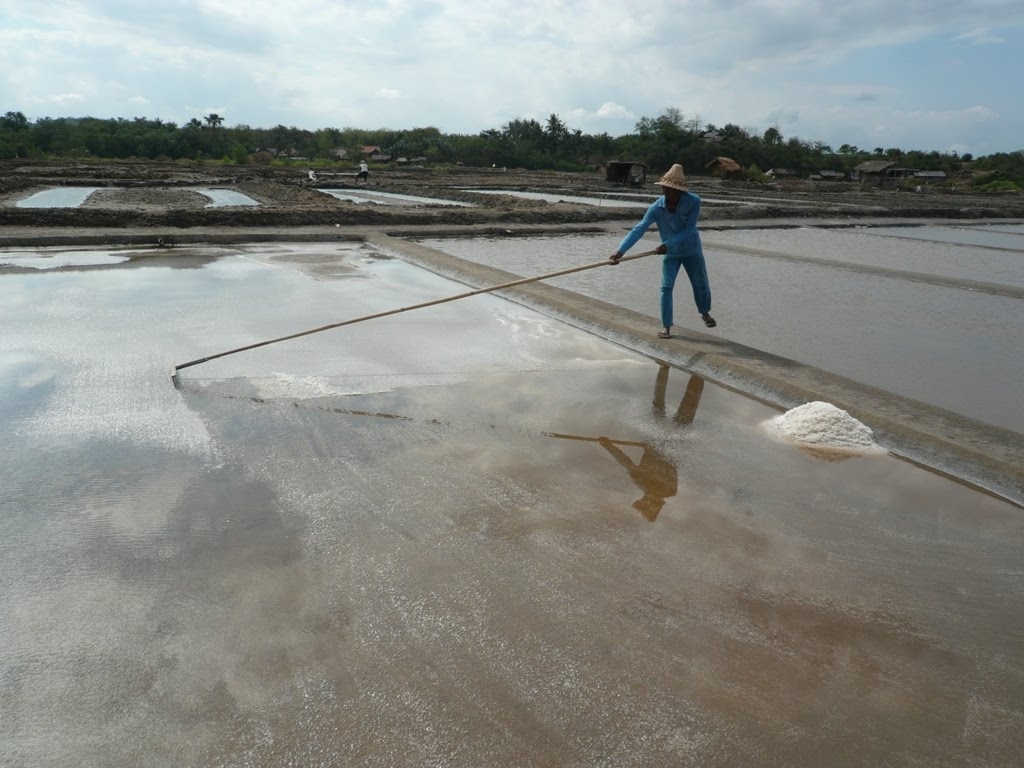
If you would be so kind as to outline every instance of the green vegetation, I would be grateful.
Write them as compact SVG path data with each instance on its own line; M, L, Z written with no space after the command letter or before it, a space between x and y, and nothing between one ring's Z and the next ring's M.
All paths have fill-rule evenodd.
M422 164L521 168L533 170L588 170L612 160L640 161L657 171L680 161L690 173L699 173L717 156L728 156L744 167L747 180L764 181L768 169L784 169L800 179L825 170L848 175L860 162L885 159L919 171L945 171L949 186L971 184L975 190L1020 191L1024 186L1024 150L978 158L954 153L922 152L878 147L869 152L844 143L837 151L822 143L784 137L775 126L758 135L731 123L718 128L670 108L657 117L641 117L632 133L618 137L585 134L569 128L553 113L546 122L518 119L476 135L447 135L432 127L401 130L323 129L312 131L279 125L272 128L224 127L224 117L214 113L179 126L156 119L46 118L30 121L20 111L0 115L0 159L29 158L60 158L97 160L154 159L168 161L279 164L297 163L320 168L357 162L364 146L379 147L382 154L394 160L400 157Z

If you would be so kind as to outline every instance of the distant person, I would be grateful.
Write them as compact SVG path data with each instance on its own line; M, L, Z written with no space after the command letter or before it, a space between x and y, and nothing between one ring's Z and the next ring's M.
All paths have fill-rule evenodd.
M648 209L641 220L625 237L611 258L612 263L618 263L628 250L640 240L652 224L656 224L662 241L656 252L663 255L662 270L660 312L663 327L657 337L665 339L671 338L671 328L673 324L673 289L680 267L684 268L690 281L696 306L706 327L713 328L718 324L710 314L711 294L698 226L701 201L696 194L689 192L682 165L676 164L657 182L663 193Z
M366 161L361 161L357 175L357 184L361 178L365 182L363 183L368 183L369 169Z

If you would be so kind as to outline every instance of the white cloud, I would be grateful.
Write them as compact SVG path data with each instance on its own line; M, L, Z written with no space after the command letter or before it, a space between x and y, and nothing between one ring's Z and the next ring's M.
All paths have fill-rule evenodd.
M991 122L930 118L953 132L937 146L997 144L1009 152L1024 143L1024 114L1007 106L1004 94L965 85L934 88L936 56L948 58L952 40L965 81L984 85L1024 66L1019 51L1024 41L1024 5L1017 0L868 0L846 6L820 0L692 0L681 14L679 0L649 0L640 8L614 0L593 0L584 5L560 0L390 2L362 5L324 0L295 0L285 8L276 0L170 0L152 6L131 0L37 0L30 4L0 3L0 102L30 114L33 104L63 105L65 115L130 116L141 107L177 123L215 110L229 125L391 128L434 126L446 132L474 134L518 118L546 119L556 113L573 129L615 135L631 132L641 116L655 117L668 107L719 126L730 123L762 131L777 123L784 134L834 144L863 142L858 135L878 135L867 126L884 124L894 131L883 144L927 149L937 130L893 118L892 111L954 113L978 105L1001 113L997 131ZM201 111L188 105L219 104ZM67 94L61 102L42 95Z
M83 103L87 100L81 93L64 93L62 94L54 94L48 97L48 101L55 104Z
M598 118L623 119L636 119L635 115L623 106L613 102L605 102L595 111L594 116Z
M977 28L958 35L953 39L960 41L965 41L977 45L999 45L1006 42L1006 38L993 34L988 28Z

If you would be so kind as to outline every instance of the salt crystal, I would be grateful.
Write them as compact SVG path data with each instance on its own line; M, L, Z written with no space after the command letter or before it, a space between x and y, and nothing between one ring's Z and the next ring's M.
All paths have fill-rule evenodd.
M766 422L765 426L776 435L799 446L838 452L846 455L876 453L884 451L875 441L871 429L844 410L826 402L814 401L792 409Z

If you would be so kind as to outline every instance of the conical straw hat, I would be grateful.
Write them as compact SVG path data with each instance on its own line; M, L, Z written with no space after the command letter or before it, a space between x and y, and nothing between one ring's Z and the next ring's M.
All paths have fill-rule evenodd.
M681 164L674 164L662 177L657 184L663 187L669 187L686 192L688 188L683 168Z

